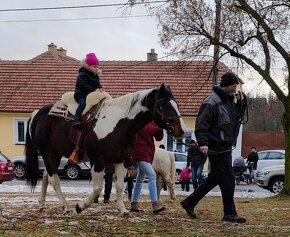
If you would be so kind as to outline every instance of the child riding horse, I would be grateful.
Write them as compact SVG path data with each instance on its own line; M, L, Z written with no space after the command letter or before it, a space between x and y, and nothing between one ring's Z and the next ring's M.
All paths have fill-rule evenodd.
M186 130L185 126L169 86L162 85L158 88L150 89L128 94L117 98L106 100L100 110L95 116L95 118L84 125L84 131L85 135L83 145L84 152L88 158L91 164L91 172L93 187L93 192L84 200L78 202L76 206L77 213L79 213L92 204L96 196L99 196L102 190L104 169L106 163L114 163L117 179L116 185L117 197L117 206L121 213L128 212L124 206L123 197L123 186L126 169L122 163L129 158L134 145L136 133L148 123L153 120L160 127L166 130L171 135L177 138L183 137ZM42 107L38 112L33 114L29 124L26 136L26 144L25 149L27 169L27 180L33 190L37 184L38 174L38 155L40 154L43 158L46 168L43 174L41 193L39 199L40 209L44 208L45 204L45 199L48 182L52 185L60 201L60 203L65 213L68 211L68 205L61 191L60 184L60 180L57 174L57 170L62 156L69 157L75 146L70 139L70 133L72 121L68 121L61 118L49 116L48 113L52 105Z

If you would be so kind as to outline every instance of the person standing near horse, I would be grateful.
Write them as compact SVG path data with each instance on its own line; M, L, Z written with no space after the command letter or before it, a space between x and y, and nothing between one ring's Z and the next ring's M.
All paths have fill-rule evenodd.
M105 182L104 195L104 203L109 203L112 188L113 178L113 174L115 173L115 169L113 163L110 163L105 165L105 169L104 174L105 172L104 178ZM94 203L98 203L99 201L99 196L97 196L94 201Z
M132 152L132 158L133 162L137 165L137 175L136 180L133 191L133 195L131 201L131 207L130 212L138 212L143 211L138 207L138 203L143 183L146 176L148 176L148 185L149 193L153 208L153 213L156 214L165 210L165 207L160 206L158 199L156 181L156 174L152 166L154 155L155 149L154 140L161 141L163 137L163 130L160 128L152 121L137 133L136 140L135 148Z
M101 72L99 68L99 64L100 64L98 59L94 53L90 53L88 54L87 54L82 66L79 70L79 72L76 83L74 97L75 101L79 103L78 107L75 114L75 119L72 125L75 128L79 128L83 125L82 124L80 120L83 110L84 111L86 104L86 98L88 94L98 89L101 89L102 87L100 83L100 79L99 76Z
M221 189L224 211L223 221L238 223L245 223L246 219L237 215L237 213L234 201L235 179L232 163L232 147L236 142L242 117L243 111L239 111L238 107L244 102L241 97L241 92L239 98L237 98L237 103L234 103L235 95L239 79L235 74L227 72L222 76L220 86L213 86L213 92L207 97L206 97L201 106L196 120L195 133L200 150L203 154L208 155L209 161L211 165L211 169L208 176L195 191L180 203L188 215L192 218L197 218L194 209L200 200L212 189L218 185Z
M200 185L203 179L203 173L204 163L205 163L207 158L199 149L197 142L193 140L191 140L189 144L189 147L187 155L187 166L188 168L191 164L191 172L193 187L194 191Z

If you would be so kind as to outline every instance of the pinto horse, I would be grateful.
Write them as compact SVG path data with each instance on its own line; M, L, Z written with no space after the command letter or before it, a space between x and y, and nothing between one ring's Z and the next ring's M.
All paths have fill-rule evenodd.
M160 127L164 129L171 135L177 138L183 137L186 130L186 127L182 119L176 102L169 86L162 84L160 87L131 93L117 98L105 100L101 108L96 114L93 120L84 124L84 131L83 148L91 164L91 172L93 187L93 191L86 199L79 201L76 205L76 212L79 213L92 204L95 197L100 195L103 185L104 168L106 163L114 163L117 178L116 184L117 202L117 207L123 214L128 212L124 206L123 193L124 178L126 173L126 169L123 163L129 158L135 143L135 137L136 133L152 120ZM73 151L75 147L70 138L70 132L72 128L72 122L61 118L48 115L52 105L47 105L32 114L26 135L26 142L25 149L27 172L27 183L31 185L33 191L38 181L38 155L40 154L43 158L46 169L43 174L41 191L39 199L39 206L41 211L45 206L45 200L48 183L51 184L59 199L64 212L68 213L68 205L64 197L60 187L60 180L57 174L57 170L62 156L69 157Z

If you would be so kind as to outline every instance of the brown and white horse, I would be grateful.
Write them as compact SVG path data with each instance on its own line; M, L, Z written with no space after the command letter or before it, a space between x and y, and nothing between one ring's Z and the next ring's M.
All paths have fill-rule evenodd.
M123 189L124 179L126 172L123 162L130 158L131 151L134 147L136 133L152 120L160 127L166 130L171 135L177 138L183 137L186 130L185 126L169 86L162 85L158 88L150 89L128 94L117 98L106 100L102 107L93 120L84 125L84 136L83 148L91 164L91 171L93 187L93 191L86 199L79 201L76 205L76 212L79 213L92 204L95 197L100 195L103 185L103 180L104 168L106 163L114 163L117 179L116 183L117 201L117 208L123 213L128 212L124 206L123 197ZM49 116L48 113L53 105L47 105L34 114L30 120L26 136L26 144L25 148L27 171L27 181L34 190L38 180L38 155L42 155L46 168L42 180L42 186L39 201L40 209L45 208L45 200L48 183L52 185L60 201L61 206L66 214L68 211L68 205L64 197L60 187L60 180L57 174L57 170L62 156L69 157L76 146L71 142L70 137L72 122L57 117Z

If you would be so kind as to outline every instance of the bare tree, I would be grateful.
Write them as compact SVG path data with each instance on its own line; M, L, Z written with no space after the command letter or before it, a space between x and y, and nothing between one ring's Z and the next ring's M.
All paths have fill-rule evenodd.
M257 97L255 98L249 98L248 103L248 110L249 118L256 118L254 119L250 119L243 127L243 131L268 131L279 132L284 131L281 124L282 116L284 110L281 102L277 98L269 97L270 98L262 97Z
M215 5L213 0L168 0L166 4L162 3L157 7L153 5L151 9L157 15L160 26L160 37L162 45L170 49L173 53L177 54L184 59L191 59L201 55L212 53L212 47L217 44L220 48L220 57L222 60L229 59L224 57L229 56L232 61L235 59L240 63L240 68L247 67L253 69L267 82L283 105L285 109L282 119L282 123L284 128L286 145L285 178L284 193L290 196L290 98L288 94L289 89L290 61L289 48L288 48L290 36L289 30L290 10L290 0L222 0L221 12L220 33L219 38L215 37ZM274 76L273 70L277 63L283 66L286 79L286 89L283 90ZM128 0L131 5L142 2L146 2L150 5L149 1L143 0Z

